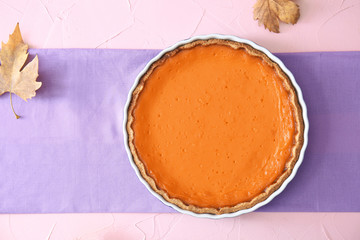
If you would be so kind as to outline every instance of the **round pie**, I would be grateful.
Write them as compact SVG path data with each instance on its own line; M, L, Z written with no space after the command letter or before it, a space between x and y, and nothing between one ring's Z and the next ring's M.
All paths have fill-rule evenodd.
M245 43L222 39L197 40L187 43L167 52L149 66L146 72L142 74L132 93L127 113L126 131L128 135L127 139L132 158L142 177L154 191L166 200L182 209L197 213L224 214L250 208L266 199L283 184L292 172L304 142L304 125L302 111L296 91L289 78L278 64L273 61L264 53Z

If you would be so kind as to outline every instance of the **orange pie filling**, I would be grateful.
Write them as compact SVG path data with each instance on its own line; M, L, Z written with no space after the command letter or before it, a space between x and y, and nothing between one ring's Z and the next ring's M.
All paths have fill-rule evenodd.
M279 178L284 171L285 165L292 154L291 150L294 143L295 127L293 107L288 92L283 85L284 80L279 77L274 68L260 58L249 54L243 49L234 49L229 46L216 44L207 46L200 45L179 52L167 59L150 74L138 98L133 113L134 120L132 126L134 133L134 144L139 158L143 163L147 173L155 182L158 188L166 192L170 198L176 198L187 204L202 207L218 208L233 206L239 203L249 201L261 193Z

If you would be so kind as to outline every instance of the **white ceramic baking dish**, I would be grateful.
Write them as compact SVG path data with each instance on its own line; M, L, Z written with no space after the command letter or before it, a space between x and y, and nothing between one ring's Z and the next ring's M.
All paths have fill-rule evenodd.
M226 35L212 34L210 35L196 36L189 39L178 42L172 46L163 50L147 64L143 70L138 75L129 93L127 101L124 110L124 118L123 129L125 141L125 148L127 152L129 160L139 179L151 193L166 205L171 207L179 212L198 217L217 219L229 217L234 217L254 211L260 207L265 205L282 192L291 180L295 177L296 173L302 162L304 157L304 153L308 142L308 136L309 124L307 116L307 110L306 105L303 99L302 93L300 88L296 82L294 77L290 71L285 66L280 59L279 59L266 49L258 45L251 41L234 36ZM302 112L304 124L304 142L298 160L295 165L290 176L285 180L279 189L274 192L265 200L248 209L240 210L236 212L218 215L210 214L200 214L185 210L182 209L173 204L166 201L163 197L156 193L142 177L138 169L133 160L133 158L128 145L128 136L126 128L127 117L127 111L132 97L132 93L142 76L154 62L161 58L166 53L180 46L196 40L200 40L215 39L225 39L247 44L264 53L273 61L277 63L286 74L287 74L296 90L299 102L302 109Z

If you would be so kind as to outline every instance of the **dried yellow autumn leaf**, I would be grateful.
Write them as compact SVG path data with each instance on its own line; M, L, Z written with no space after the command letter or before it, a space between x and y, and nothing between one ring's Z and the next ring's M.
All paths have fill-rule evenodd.
M27 49L28 51L28 45L24 43L20 31L19 24L17 24L13 33L9 36L9 40L6 44L2 43L0 54L0 60L1 64L0 69L0 95L6 92L10 93L11 106L16 118L20 118L15 112L12 103L12 93L17 95L26 101L37 94L34 92L41 87L42 83L36 81L38 74L38 60L37 56L29 63L23 68L28 56Z
M258 0L254 6L254 19L258 21L260 26L262 24L266 28L273 32L279 33L279 20L289 24L289 23L294 24L297 22L300 16L300 10L297 4L290 0Z

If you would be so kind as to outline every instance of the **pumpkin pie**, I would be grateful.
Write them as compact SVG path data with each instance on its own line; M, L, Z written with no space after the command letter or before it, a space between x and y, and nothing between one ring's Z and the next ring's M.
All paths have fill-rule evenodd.
M128 135L128 143L133 159L143 178L157 194L161 195L164 199L182 209L198 213L224 214L250 208L266 199L281 186L291 173L298 158L303 144L304 126L301 107L295 90L289 78L277 63L273 62L267 55L247 44L229 40L214 39L192 41L166 53L151 65L140 78L132 93L132 97L127 112L126 128Z

